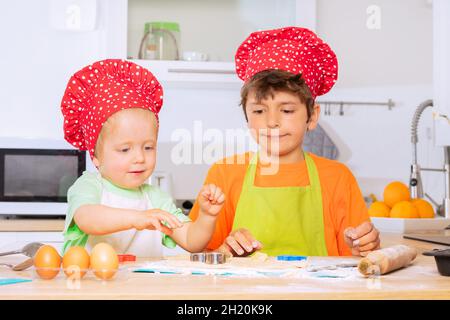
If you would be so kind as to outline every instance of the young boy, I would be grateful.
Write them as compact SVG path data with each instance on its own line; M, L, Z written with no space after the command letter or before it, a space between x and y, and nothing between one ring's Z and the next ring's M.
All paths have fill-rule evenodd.
M69 81L61 105L64 121L65 139L80 150L88 150L99 174L84 172L68 191L68 208L64 233L65 239L63 253L70 247L75 245L91 247L100 242L106 242L112 245L119 254L127 253L142 257L162 256L162 244L172 248L177 243L186 250L194 252L202 251L210 239L214 229L217 215L224 203L224 196L220 189L212 185L204 186L199 195L199 218L193 223L174 205L170 196L159 189L146 183L155 168L157 139L159 126L158 113L162 106L162 87L154 76L147 70L133 63L121 60L103 60L86 67L74 74Z
M220 212L214 235L207 248L213 250L218 249L234 255L247 255L259 249L270 255L359 255L364 256L380 246L379 234L370 221L364 201L355 179L349 169L341 163L303 152L302 145L306 131L315 129L319 118L320 108L314 101L316 97L329 92L337 78L337 59L331 48L308 29L292 27L252 33L239 47L236 54L236 72L245 83L241 90L241 102L249 130L261 149L257 154L236 155L216 163L209 169L205 184L214 183L227 194L227 202ZM189 216L194 220L199 217L201 202L198 198Z

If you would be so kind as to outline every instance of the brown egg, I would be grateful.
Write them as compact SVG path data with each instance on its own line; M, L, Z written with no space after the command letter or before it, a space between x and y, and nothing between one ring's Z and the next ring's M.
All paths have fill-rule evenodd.
M100 243L95 245L91 252L90 265L95 274L98 278L106 280L112 278L118 270L119 260L115 250L112 246L106 243Z
M90 263L90 258L88 252L83 247L75 246L68 249L64 256L62 261L63 269L67 277L77 277L82 278L86 273L89 267Z
M57 276L60 270L61 260L60 256L55 248L49 245L44 245L39 248L34 257L34 263L35 269L38 275L43 279L52 279Z

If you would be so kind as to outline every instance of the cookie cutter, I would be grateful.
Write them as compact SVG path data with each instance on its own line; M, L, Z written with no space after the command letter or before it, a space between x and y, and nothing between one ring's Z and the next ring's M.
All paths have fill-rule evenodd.
M190 257L190 261L195 262L205 262L205 253L203 252L201 253L191 253Z
M307 256L288 255L279 255L278 257L277 255L277 260L280 261L299 261L306 260L307 258Z
M218 252L207 252L206 255L205 263L210 264L224 264L226 261L226 255L222 253Z
M200 253L191 253L190 256L190 261L195 262L202 262L208 264L222 264L226 262L227 258L225 254L218 252L204 252Z

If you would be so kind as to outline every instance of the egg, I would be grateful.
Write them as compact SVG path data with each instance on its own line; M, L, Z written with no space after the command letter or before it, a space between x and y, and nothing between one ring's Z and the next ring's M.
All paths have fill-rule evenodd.
M37 274L43 279L52 279L57 276L60 270L61 262L61 258L56 249L49 245L44 245L39 248L34 257L34 266Z
M82 278L85 274L90 265L90 258L88 252L82 247L78 246L74 246L69 248L64 255L62 262L64 272L67 277L77 277Z
M105 280L112 278L118 270L119 260L116 252L112 246L106 243L99 243L91 250L90 266L98 278Z

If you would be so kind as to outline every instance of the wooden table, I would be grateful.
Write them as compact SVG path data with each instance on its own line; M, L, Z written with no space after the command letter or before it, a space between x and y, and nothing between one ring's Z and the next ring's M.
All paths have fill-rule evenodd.
M43 280L37 279L32 275L32 271L13 272L4 267L0 267L0 277L34 277L32 282L0 286L0 299L450 299L450 277L444 277L439 275L433 258L419 254L413 265L407 268L373 279L368 279L357 276L350 279L254 278L239 278L235 277L164 275L124 272L115 280L103 282L92 277L79 281L80 287L74 282L70 283L66 280L62 273L54 280ZM411 240L403 239L401 235L393 234L382 234L382 247L402 243L416 247L420 252L434 248L443 248L442 246ZM1 257L0 261L16 259L24 257L16 256Z

